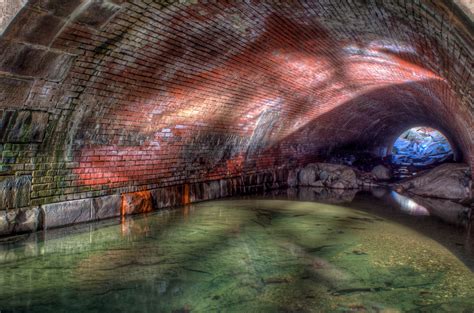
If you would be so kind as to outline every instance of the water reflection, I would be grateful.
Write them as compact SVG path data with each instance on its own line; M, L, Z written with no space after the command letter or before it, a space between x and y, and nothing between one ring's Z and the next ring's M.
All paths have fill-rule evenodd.
M293 188L278 190L274 190L269 192L264 195L267 196L280 196L283 198L302 201L314 201L324 203L332 204L336 204L349 203L353 201L358 191L357 189L332 189L316 187L301 187L297 188Z
M379 198L371 197L364 193L323 191L310 188L305 190L281 190L270 195L205 202L186 206L181 209L143 215L11 238L0 243L0 285L9 287L0 289L0 308L1 312L198 312L279 312L385 311L400 312L415 310L450 312L471 308L474 304L474 275L463 251L455 244L464 242L464 237L449 227L441 227L432 220L435 210L426 207L430 215L410 216L400 211L389 192L376 191ZM322 200L340 204L320 204ZM392 199L393 208L383 197Z
M401 210L406 213L411 215L422 216L429 216L430 214L429 210L415 202L414 200L400 194L394 191L390 191L390 195L396 202L400 207Z
M392 204L403 212L410 215L417 216L432 216L437 218L446 223L465 228L469 227L472 221L472 208L463 205L450 200L424 197L414 195L410 197L400 194L392 190L380 188L372 190L372 195L384 201L388 204Z

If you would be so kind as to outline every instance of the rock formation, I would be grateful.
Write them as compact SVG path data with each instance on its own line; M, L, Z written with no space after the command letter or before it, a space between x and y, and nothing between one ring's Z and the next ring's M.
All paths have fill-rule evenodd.
M439 198L463 201L465 201L472 198L472 188L471 171L468 165L462 164L454 164L446 163L415 177L394 185L394 189L404 192L420 196Z

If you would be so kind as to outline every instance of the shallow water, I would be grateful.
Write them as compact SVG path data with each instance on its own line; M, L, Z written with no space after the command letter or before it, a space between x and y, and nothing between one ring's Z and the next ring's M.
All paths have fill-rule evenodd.
M340 204L328 204L295 200L304 198L308 190L287 196L237 198L199 203L176 210L137 216L121 221L115 220L6 239L0 246L0 312L7 312L474 312L474 284L472 244L466 225L451 226L428 214L417 214L420 210L408 211L383 197L378 198L365 194L329 200Z

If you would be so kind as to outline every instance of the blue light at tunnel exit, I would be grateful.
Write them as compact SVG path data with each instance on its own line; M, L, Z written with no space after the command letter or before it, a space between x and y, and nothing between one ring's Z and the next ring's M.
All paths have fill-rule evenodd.
M453 156L453 150L447 138L440 131L427 127L415 127L404 132L395 142L392 149L392 162L395 164L404 165L425 166L435 164L437 164L451 160Z

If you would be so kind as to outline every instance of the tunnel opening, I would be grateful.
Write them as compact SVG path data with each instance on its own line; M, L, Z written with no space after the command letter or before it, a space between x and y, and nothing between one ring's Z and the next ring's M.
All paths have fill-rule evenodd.
M392 167L394 167L395 176L401 179L415 175L421 171L435 167L445 163L455 162L458 158L456 149L445 134L435 128L424 126L418 126L409 128L399 135L389 149L390 153L388 159Z
M414 127L407 130L401 135L397 139L393 145L391 153L392 163L398 165L408 165L425 167L426 166L435 165L454 160L454 153L447 137L437 130L429 127Z

